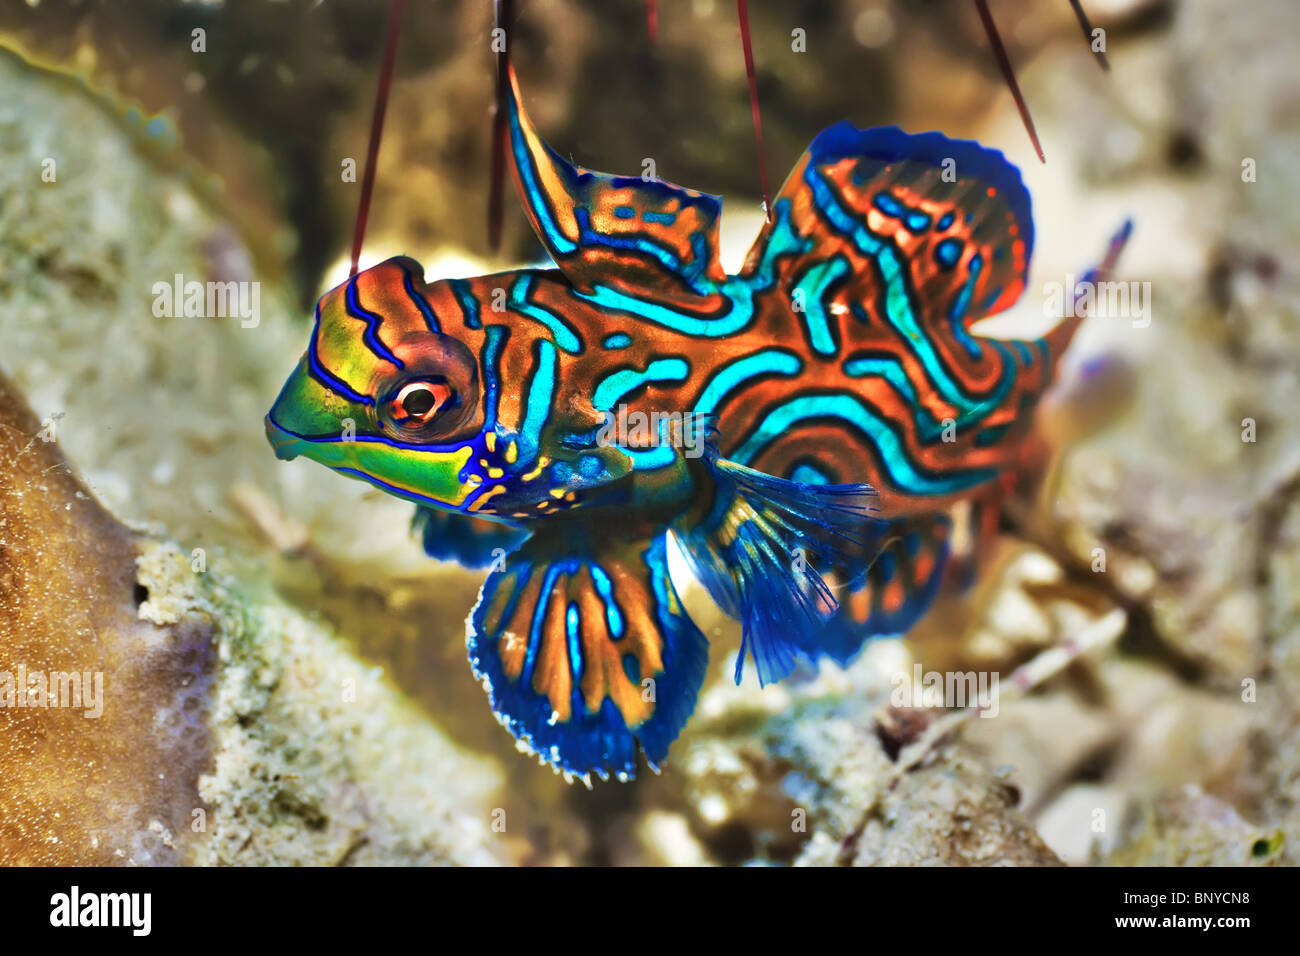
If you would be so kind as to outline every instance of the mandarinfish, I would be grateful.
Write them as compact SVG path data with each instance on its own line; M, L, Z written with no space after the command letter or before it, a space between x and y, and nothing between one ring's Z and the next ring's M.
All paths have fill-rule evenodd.
M1028 195L1015 168L998 152L942 135L838 124L820 134L789 176L739 275L725 275L718 258L719 198L657 180L599 174L568 163L539 137L524 111L512 71L507 106L511 162L527 216L557 267L427 283L417 262L399 256L364 271L321 297L307 350L266 418L268 437L282 459L300 454L413 502L429 555L492 568L466 624L469 657L499 719L522 744L569 777L633 777L639 748L654 769L690 716L706 672L708 642L685 612L667 570L669 531L716 602L744 625L736 678L748 654L765 684L822 655L846 663L872 635L903 633L921 616L943 583L955 502L970 502L982 528L996 527L996 501L1030 434L1032 414L1080 320L1072 317L1036 341L998 340L971 334L971 323L1011 305L1024 291L1033 238Z

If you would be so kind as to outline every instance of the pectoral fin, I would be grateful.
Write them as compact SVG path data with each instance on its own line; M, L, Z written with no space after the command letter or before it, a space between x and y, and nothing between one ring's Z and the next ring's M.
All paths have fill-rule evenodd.
M875 491L864 484L818 485L775 478L723 459L709 461L717 496L708 515L681 530L680 537L696 574L722 609L743 623L743 641L734 676L739 684L746 652L752 655L761 685L781 679L794 669L799 657L818 657L817 643L838 604L816 568L847 568L852 579L860 579L870 567L888 524L875 515Z

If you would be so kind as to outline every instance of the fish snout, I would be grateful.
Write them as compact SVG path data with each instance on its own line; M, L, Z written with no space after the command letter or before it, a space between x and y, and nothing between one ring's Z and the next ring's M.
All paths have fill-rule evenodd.
M274 422L273 411L265 417L265 428L268 440L278 458L282 460L292 460L298 456L298 446L300 439L285 430Z

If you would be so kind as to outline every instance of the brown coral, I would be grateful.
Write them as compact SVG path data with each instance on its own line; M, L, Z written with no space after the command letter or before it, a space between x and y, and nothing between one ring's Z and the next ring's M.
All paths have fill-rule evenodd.
M0 376L0 861L5 864L155 864L176 861L199 801L196 781L209 759L201 725L212 661L209 634L201 625L167 630L137 619L136 564L137 536L102 509L77 480L52 439L58 421L39 422L6 378ZM4 697L5 673L34 689L56 672L89 675L79 707L68 682L58 706L41 706L15 685L12 697Z

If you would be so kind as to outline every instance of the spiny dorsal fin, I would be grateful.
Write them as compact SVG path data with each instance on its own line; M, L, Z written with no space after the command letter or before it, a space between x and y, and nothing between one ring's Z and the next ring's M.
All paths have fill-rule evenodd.
M590 293L596 284L621 286L624 290L670 296L709 295L725 277L718 256L718 224L722 206L720 198L643 176L616 176L592 171L569 163L538 135L522 104L517 80L512 66L507 101L510 156L525 212L537 235L558 267L578 290Z

